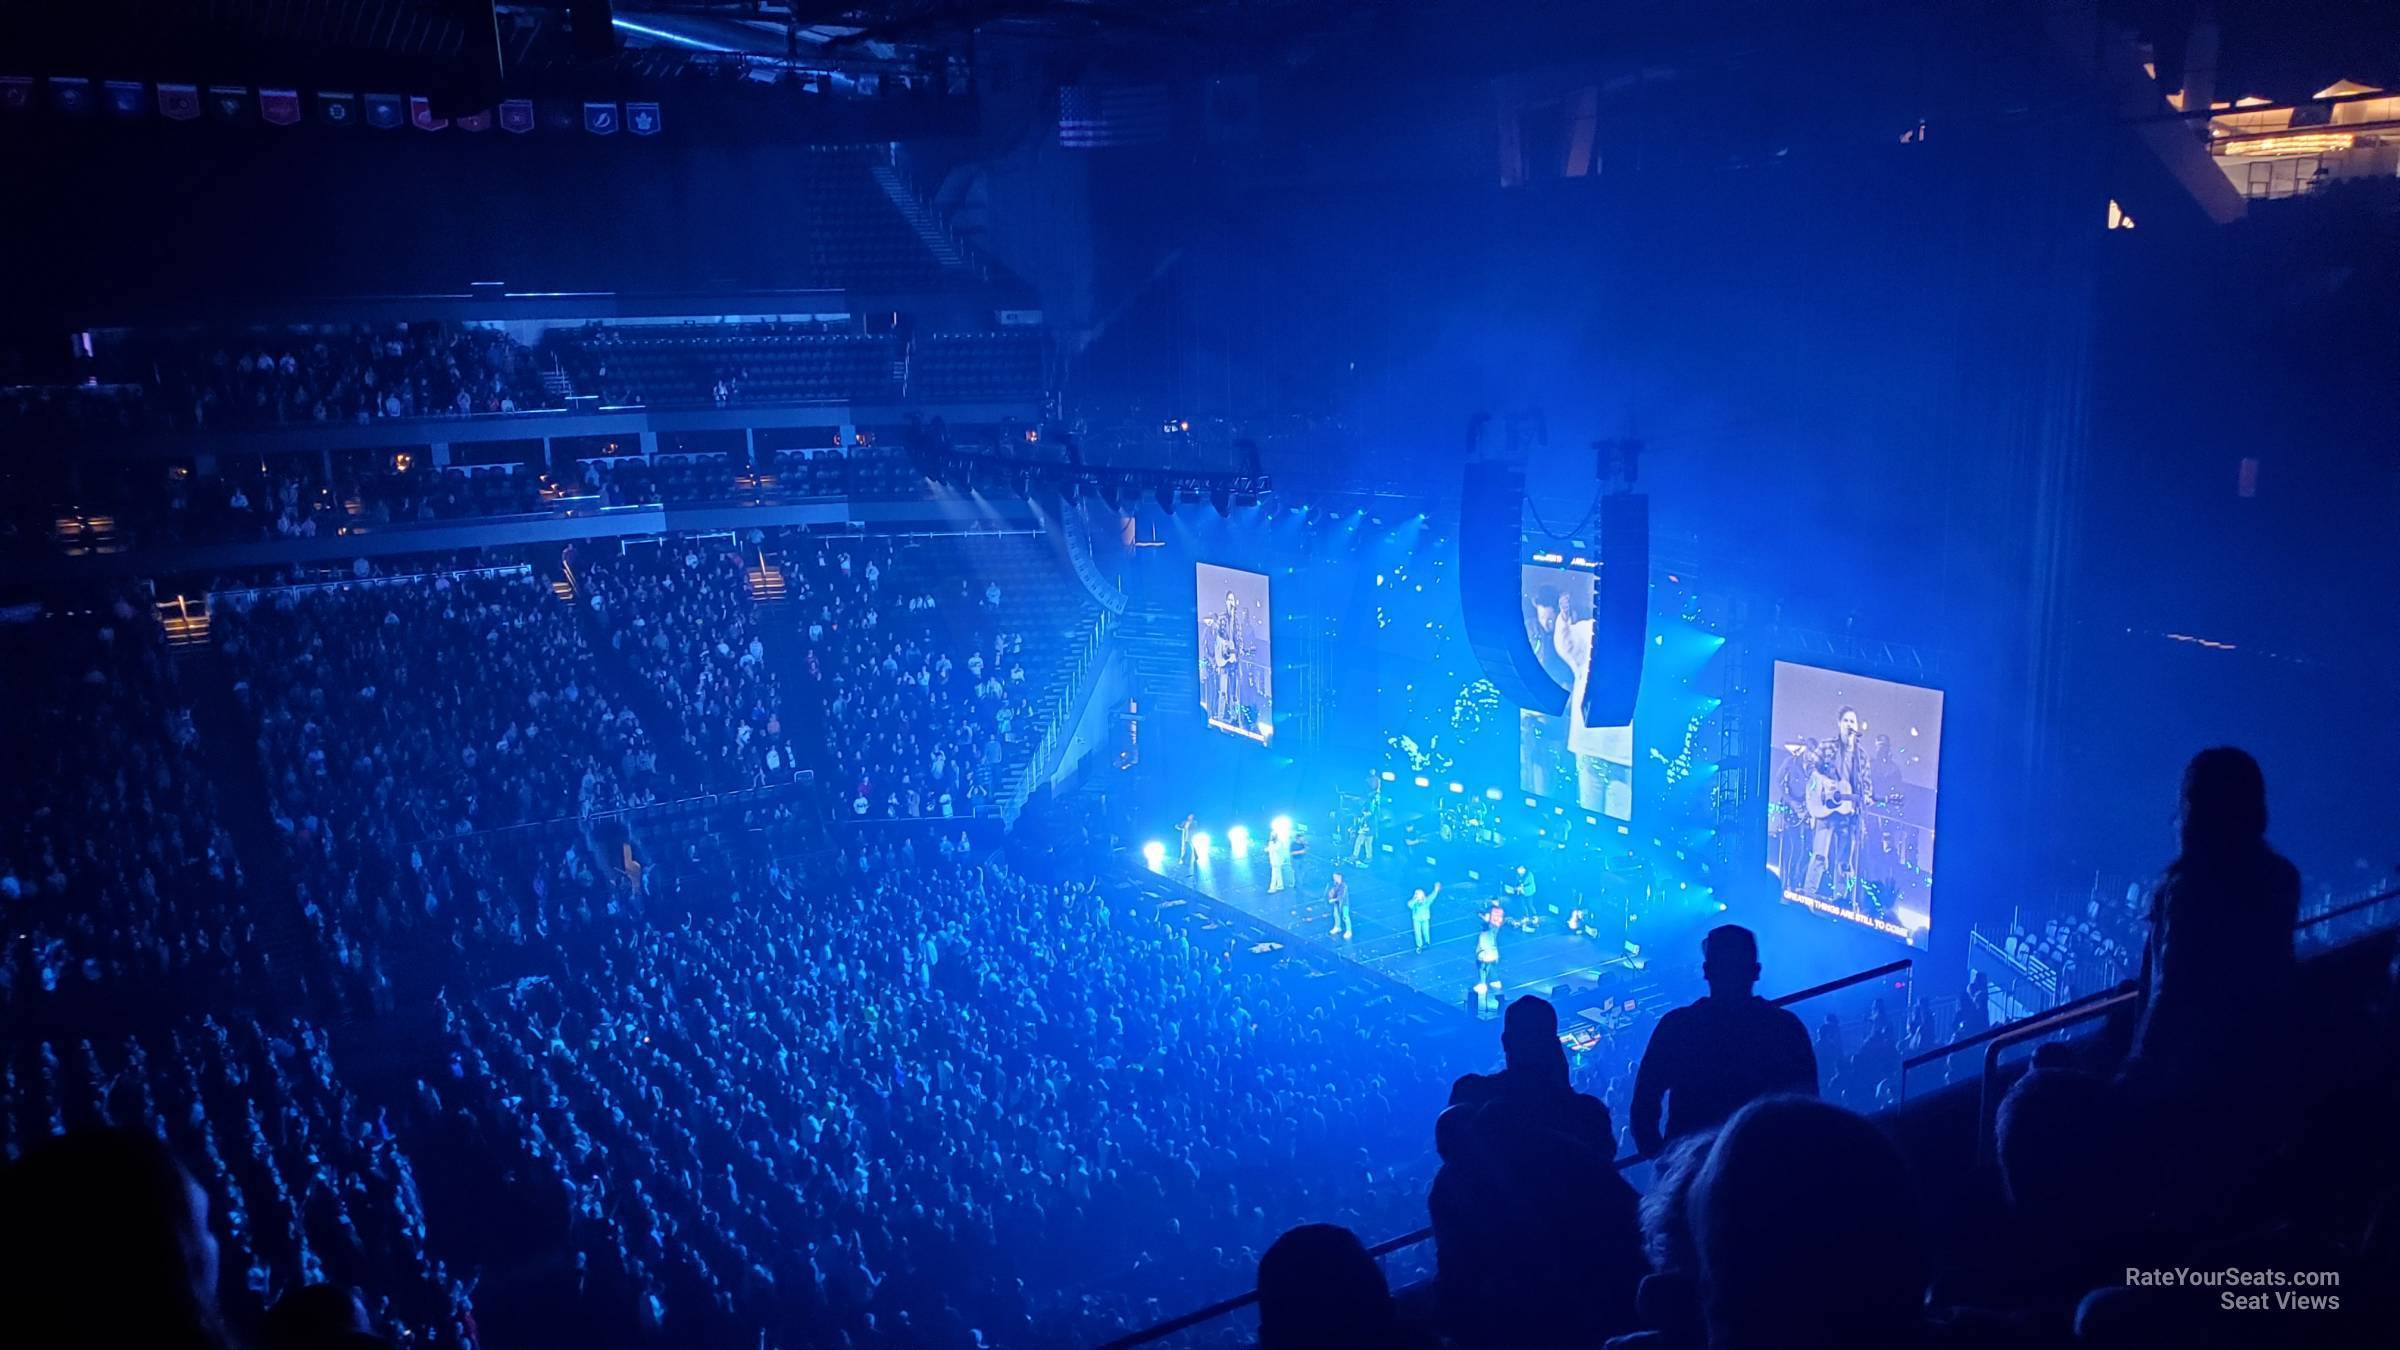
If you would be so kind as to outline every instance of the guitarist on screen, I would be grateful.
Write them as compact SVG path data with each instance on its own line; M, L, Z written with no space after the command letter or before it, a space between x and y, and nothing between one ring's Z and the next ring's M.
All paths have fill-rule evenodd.
M1805 806L1811 829L1811 853L1804 890L1811 896L1846 901L1855 909L1859 904L1857 869L1861 816L1871 791L1871 769L1861 736L1861 720L1855 708L1844 705L1837 714L1837 737L1823 746L1809 777Z
M1215 692L1208 711L1212 719L1229 726L1242 726L1242 711L1246 701L1241 666L1249 655L1248 637L1237 597L1228 591L1225 611L1210 621L1212 631L1209 645L1210 674Z

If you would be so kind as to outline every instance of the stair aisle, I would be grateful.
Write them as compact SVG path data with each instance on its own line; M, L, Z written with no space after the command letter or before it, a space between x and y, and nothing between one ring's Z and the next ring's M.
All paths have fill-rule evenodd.
M612 644L612 626L578 598L574 586L554 576L551 589L571 608L592 650L593 675L614 701L631 708L648 734L648 741L658 757L658 768L674 790L661 796L693 795L741 785L711 782L700 759L683 740L680 721L657 690Z
M223 654L207 646L186 645L176 652L181 682L192 698L192 716L215 783L223 825L232 837L244 878L247 903L272 972L275 997L287 1011L310 1007L304 986L323 996L323 980L308 978L319 961L317 943L303 916L284 841L272 818L256 720L237 700Z

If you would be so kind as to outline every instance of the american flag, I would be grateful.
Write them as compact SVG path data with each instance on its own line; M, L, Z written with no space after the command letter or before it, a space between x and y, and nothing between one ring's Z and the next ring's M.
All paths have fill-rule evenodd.
M1166 86L1158 84L1114 86L1075 85L1060 88L1059 141L1064 148L1104 148L1158 144L1169 138L1171 104Z

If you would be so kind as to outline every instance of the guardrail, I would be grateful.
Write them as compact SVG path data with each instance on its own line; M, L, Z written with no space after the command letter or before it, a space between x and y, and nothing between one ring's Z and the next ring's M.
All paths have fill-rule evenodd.
M1994 1135L1999 1096L1998 1084L2001 1053L2011 1046L2044 1037L2068 1027L2106 1015L2121 1007L2140 1001L2143 993L2139 986L2131 981L2113 990L2102 992L2080 1002L2083 1006L2053 1010L2012 1025L1987 1038L1979 1086L1977 1158L1980 1164L1989 1165L1994 1159Z
M1151 1343L1254 1305L1258 1300L1258 1292L1254 1289L1104 1343L1098 1350L1126 1350ZM1788 1007L1827 994L1912 969L1914 959L1904 958L1780 996L1770 1002L1777 1007ZM1368 1254L1377 1260L1431 1239L1435 1234L1429 1226L1387 1240L1368 1248ZM1612 1165L1619 1173L1647 1159L1635 1152L1615 1159Z
M1046 712L1043 732L1036 742L1034 751L1001 801L1000 815L1011 826L1048 771L1053 756L1068 733L1085 684L1114 627L1117 615L1103 608L1070 658L1065 680Z

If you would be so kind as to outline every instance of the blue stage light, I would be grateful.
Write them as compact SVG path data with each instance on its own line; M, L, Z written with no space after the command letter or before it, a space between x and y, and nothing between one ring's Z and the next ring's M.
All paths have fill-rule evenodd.
M1227 842L1231 856L1237 860L1247 857L1250 844L1250 833L1245 825L1235 824L1227 830Z
M1163 869L1166 850L1162 841L1152 840L1142 846L1142 855L1150 868L1155 871Z
M1277 815L1270 823L1270 836L1279 839L1287 839L1292 836L1294 827L1292 820L1288 815Z

